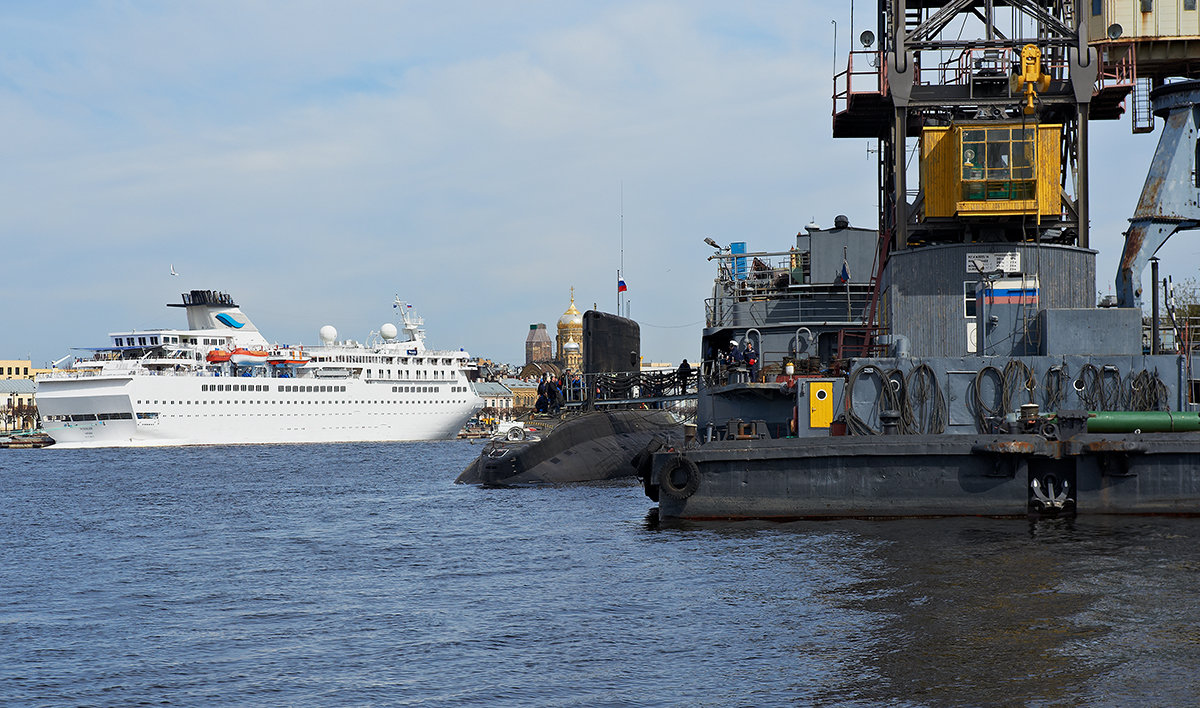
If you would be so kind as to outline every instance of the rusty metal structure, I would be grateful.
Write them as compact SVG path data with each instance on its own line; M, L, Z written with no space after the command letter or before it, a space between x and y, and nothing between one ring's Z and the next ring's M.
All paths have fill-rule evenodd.
M1168 84L1156 90L1152 96L1153 114L1164 118L1164 128L1140 198L1128 231L1116 280L1117 302L1122 307L1141 307L1144 291L1140 277L1153 255L1177 232L1200 228L1200 207L1197 203L1197 193L1200 189L1200 144L1196 114L1200 101L1200 80Z

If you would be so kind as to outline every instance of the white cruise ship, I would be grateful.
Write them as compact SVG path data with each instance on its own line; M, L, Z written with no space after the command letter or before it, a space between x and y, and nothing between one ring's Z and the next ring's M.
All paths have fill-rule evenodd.
M423 323L406 303L395 300L402 327L386 323L365 342L339 341L332 325L321 327L318 347L270 345L227 293L195 290L181 296L187 319L188 328L110 333L110 344L94 349L92 359L76 360L73 369L37 377L36 402L44 427L59 447L146 446L217 444L435 440L452 438L483 404L466 377L473 365L467 352L426 349Z

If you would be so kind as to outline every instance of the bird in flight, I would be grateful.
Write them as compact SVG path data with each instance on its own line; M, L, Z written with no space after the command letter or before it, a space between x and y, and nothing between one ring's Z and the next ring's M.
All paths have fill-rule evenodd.
M170 275L174 276L178 276L179 275L175 270L173 266L173 264L171 264L170 269Z

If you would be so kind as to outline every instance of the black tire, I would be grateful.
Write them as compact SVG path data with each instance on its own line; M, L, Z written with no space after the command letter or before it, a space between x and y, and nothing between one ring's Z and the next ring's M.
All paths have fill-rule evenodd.
M684 500L693 495L697 490L700 484L700 475L698 467L695 462L683 455L677 455L666 463L659 475L659 491L672 499ZM683 479L677 479L680 475Z

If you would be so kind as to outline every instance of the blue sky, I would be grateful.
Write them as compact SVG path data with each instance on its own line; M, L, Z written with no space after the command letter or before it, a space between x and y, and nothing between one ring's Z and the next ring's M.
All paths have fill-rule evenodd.
M748 241L752 250L781 250L810 218L828 226L839 212L861 226L875 224L875 167L865 141L830 138L834 19L840 54L865 26L868 2L857 2L857 28L849 28L849 3L660 1L560 2L131 2L11 3L0 6L0 224L5 254L0 299L6 304L0 358L31 355L39 365L120 329L183 326L181 313L163 306L190 288L227 290L273 341L312 343L324 323L360 340L390 317L394 293L411 302L425 316L431 344L519 363L530 322L555 323L575 286L578 306L613 310L623 220L625 273L633 317L643 323L643 354L654 361L694 358L713 273L702 238ZM1093 246L1101 249L1097 289L1109 293L1126 220L1133 210L1158 136L1130 136L1128 122L1092 125ZM1200 250L1184 234L1166 247L1164 272L1190 278Z

